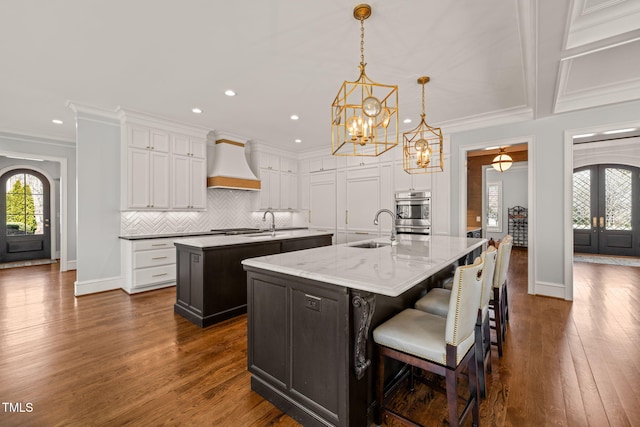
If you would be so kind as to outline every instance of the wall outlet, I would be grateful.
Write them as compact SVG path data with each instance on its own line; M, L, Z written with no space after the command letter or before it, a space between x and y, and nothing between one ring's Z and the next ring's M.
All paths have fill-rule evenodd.
M480 216L476 216L476 222L481 222L481 217Z

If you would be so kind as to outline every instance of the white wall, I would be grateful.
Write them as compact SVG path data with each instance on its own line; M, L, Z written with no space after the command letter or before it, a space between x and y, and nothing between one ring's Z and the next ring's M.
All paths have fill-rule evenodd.
M532 168L533 184L535 192L529 211L534 218L533 235L529 235L530 246L536 243L530 267L532 271L533 283L529 285L532 293L572 299L572 292L569 273L565 277L565 268L572 268L570 263L565 264L565 246L572 243L565 238L564 222L565 214L565 197L571 197L564 194L565 169L565 131L587 129L594 127L609 125L614 129L618 123L640 122L640 101L636 101L551 116L536 120L532 120L455 133L451 135L452 147L452 176L451 189L460 189L460 177L465 177L465 171L460 171L460 157L465 147L509 139L532 139L533 154L530 152L529 164ZM452 229L454 234L460 234L458 218L465 213L460 211L460 200L458 196L451 199ZM571 171L574 163L570 162L566 167Z
M75 286L75 295L82 295L88 293L120 288L121 284L120 253L120 241L118 237L120 232L120 123L118 119L100 116L76 109L77 141L76 140L78 213L77 226L77 280Z
M508 233L508 209L518 205L528 209L528 181L527 177L528 171L528 162L515 162L511 168L504 172L499 172L490 166L486 167L485 183L500 182L502 186L502 210L500 219L502 226L501 232L486 232L486 239L502 240ZM483 197L483 212L487 211L486 210L485 197ZM486 186L484 186L485 191L486 196Z
M56 185L60 192L60 210L61 216L59 224L60 228L58 235L60 243L61 271L65 271L76 268L77 249L76 244L76 184L75 180L76 174L76 155L75 144L71 142L33 136L29 136L0 132L0 155L6 155L21 156L46 160L58 164L60 182ZM15 160L21 164L26 162L22 160ZM44 162L32 162L40 164Z

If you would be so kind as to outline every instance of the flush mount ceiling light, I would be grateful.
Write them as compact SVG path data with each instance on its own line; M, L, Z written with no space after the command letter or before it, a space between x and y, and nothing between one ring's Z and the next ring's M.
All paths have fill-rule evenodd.
M353 11L354 18L360 21L361 31L359 77L355 82L344 81L332 104L331 120L332 136L332 154L338 156L377 156L396 146L398 142L398 85L386 85L377 83L367 77L365 70L366 64L364 58L364 22L371 14L371 7L367 4L360 4L355 7Z
M491 164L496 171L503 172L509 169L513 162L512 158L507 154L505 152L505 148L501 147L499 150L498 156L496 156Z
M410 131L403 134L403 164L404 170L408 173L413 174L435 172L443 171L444 167L443 144L443 138L441 129L432 127L425 122L425 98L424 85L430 81L429 76L424 76L417 79L417 83L422 86L422 111L420 123L417 127Z

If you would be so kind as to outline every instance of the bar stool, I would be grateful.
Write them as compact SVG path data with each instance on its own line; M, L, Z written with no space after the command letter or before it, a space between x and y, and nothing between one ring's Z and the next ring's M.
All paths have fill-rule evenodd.
M454 277L454 284L449 302L449 312L455 315L444 317L409 308L399 313L376 328L373 332L373 336L378 357L377 382L377 408L376 421L379 425L385 415L413 425L418 424L399 413L385 406L384 389L384 367L385 357L389 357L446 378L446 390L449 421L450 426L460 426L471 412L474 426L479 424L479 406L477 392L477 369L474 347L475 336L474 332L483 279L483 262L479 257L473 265L457 267ZM469 389L469 396L460 415L458 409L457 378L464 369L468 369Z
M478 368L478 376L480 396L486 398L486 373L491 371L491 350L489 312L489 303L493 287L494 273L496 263L497 251L495 247L491 246L485 251L480 256L484 264L484 268L482 290L477 317L475 332L475 343L476 361ZM422 311L446 317L449 309L449 298L452 292L445 289L435 288L430 290L427 294L416 302L415 308Z
M507 276L513 240L512 235L507 235L502 241L498 247L496 264L493 285L493 294L488 307L493 310L494 314L494 324L491 328L496 330L496 344L498 351L499 357L502 357L503 351L503 347L506 331L506 323L508 320L508 305Z

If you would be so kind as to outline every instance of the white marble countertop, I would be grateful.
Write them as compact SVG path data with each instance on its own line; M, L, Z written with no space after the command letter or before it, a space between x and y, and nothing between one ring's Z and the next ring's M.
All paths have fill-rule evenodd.
M219 235L192 237L182 239L178 239L173 243L200 248L207 248L223 246L239 245L251 243L309 237L327 235L331 235L334 233L325 231L304 230L277 230L275 236L271 236L271 232L267 231L260 233L252 234L230 235Z
M369 292L395 297L410 289L414 286L485 243L487 239L445 236L424 236L401 234L398 238L398 246L384 246L376 248L359 248L354 246L374 242L389 243L388 237L373 240L315 248L306 250L247 259L241 262L246 266L300 277Z

